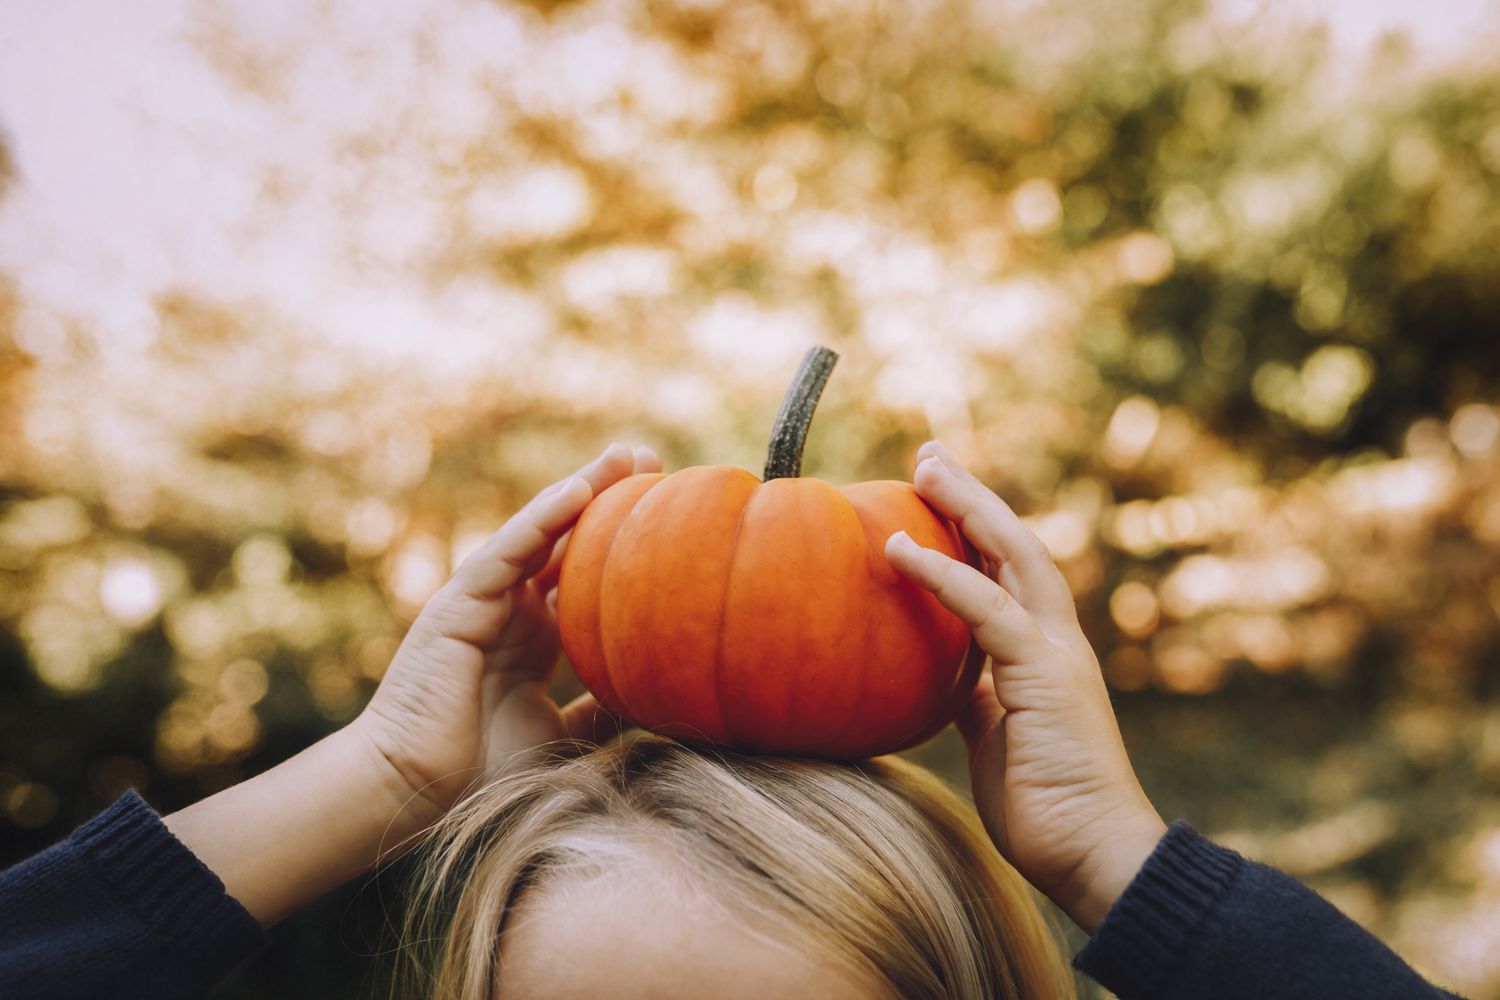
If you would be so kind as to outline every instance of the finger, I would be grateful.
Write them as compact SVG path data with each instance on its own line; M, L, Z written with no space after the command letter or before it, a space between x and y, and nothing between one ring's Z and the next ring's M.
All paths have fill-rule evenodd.
M627 477L640 470L636 466L636 457L633 450L622 444L612 443L595 459L580 469L575 475L587 481L596 496L618 481Z
M1006 712L998 700L992 672L986 671L980 678L955 720L955 724L971 753L979 744L1004 718Z
M491 600L518 584L541 567L537 564L548 553L550 548L572 525L594 494L588 481L576 475L566 480L553 492L540 494L513 516L458 568L449 584L460 595L482 600Z
M583 478L598 494L615 482L630 475L635 471L636 451L620 443L612 443L598 456L583 466L572 475L549 485L536 494L534 499L539 500L552 496L573 478Z
M534 585L546 594L557 586L571 531L562 536L552 549L544 567L533 576ZM655 473L661 471L662 463L660 457L651 449L644 445L635 445L631 450L633 464L631 474ZM613 483L600 483L595 490L596 496Z
M920 461L913 479L918 493L936 509L955 523L986 559L1002 565L1014 582L1015 597L1033 614L1053 625L1066 625L1076 622L1076 608L1069 588L1044 545L1004 501L975 478L935 440L919 450Z
M572 701L561 710L563 724L569 738L597 745L605 743L619 736L625 727L624 722L598 702L592 694L585 693Z
M956 723L967 749L975 804L987 830L1003 854L1009 851L1008 835L1004 805L1005 773L1007 760L1006 745L1006 714L997 697L993 674L986 672L973 691L969 701L956 719Z
M571 528L555 543L545 566L532 577L532 584L544 593L550 593L557 585L571 532Z
M454 575L453 586L463 595L486 600L494 598L546 566L552 545L567 531L590 500L615 482L631 474L634 468L634 453L622 444L611 444L595 459L581 468L577 473L546 488L512 517L460 566Z
M923 497L961 526L973 543L986 557L998 563L1022 564L1033 563L1033 569L1056 571L1044 545L1004 501L981 482L938 441L932 440L920 447L914 481Z
M635 474L646 473L654 473L662 471L662 460L652 449L644 445L635 445L632 450L634 455L634 470Z
M1007 664L1030 662L1053 648L1027 611L997 583L977 570L942 553L918 545L903 531L897 531L887 540L886 556L893 568L932 593L946 607L972 628L976 642L995 660Z

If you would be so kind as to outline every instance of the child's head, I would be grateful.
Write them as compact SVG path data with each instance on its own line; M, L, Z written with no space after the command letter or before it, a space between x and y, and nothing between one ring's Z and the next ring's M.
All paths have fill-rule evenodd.
M531 997L713 997L966 998L1072 996L1071 979L1027 885L995 853L973 813L933 776L898 759L842 764L697 750L649 736L504 778L473 794L443 821L428 859L408 941L440 941L432 966L421 970L421 992L456 1000Z

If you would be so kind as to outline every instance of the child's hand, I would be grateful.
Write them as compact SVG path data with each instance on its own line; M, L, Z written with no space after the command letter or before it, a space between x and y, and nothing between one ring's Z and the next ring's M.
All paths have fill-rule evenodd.
M543 491L465 561L414 622L370 704L354 722L271 769L165 817L166 827L224 882L227 891L265 926L406 848L489 767L508 756L563 737L594 740L613 735L618 725L587 695L561 709L548 697L548 682L560 654L554 614L554 587L566 533L593 496L633 472L659 471L660 461L649 449L613 445L577 474Z
M565 737L593 741L614 736L619 727L587 693L560 710L547 691L560 651L555 614L555 585L566 533L592 498L617 481L635 473L660 471L660 458L643 446L633 450L616 443L574 476L548 487L501 527L430 600L412 626L369 705L350 728L360 731L398 777L421 821L435 820L489 767L516 753Z
M902 532L887 541L887 555L893 567L927 589L973 628L976 640L994 664L957 722L969 750L976 805L997 846L1024 876L1091 934L1154 848L1166 828L1141 789L1127 757L1095 655L1079 625L1071 593L1044 546L1003 501L978 481L936 441L920 449L914 481L920 495L957 525L995 571L991 576L914 543Z

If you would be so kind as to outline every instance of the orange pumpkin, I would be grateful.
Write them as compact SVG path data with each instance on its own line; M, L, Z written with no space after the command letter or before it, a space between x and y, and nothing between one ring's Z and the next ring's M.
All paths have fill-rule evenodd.
M903 528L916 541L960 559L974 558L953 525L938 515L904 482L876 480L839 489L821 480L799 477L802 447L812 414L837 354L815 347L805 359L777 419L764 482L732 466L696 466L673 474L636 475L613 485L591 503L574 528L561 568L556 612L564 648L581 680L603 705L645 729L746 750L856 759L922 742L950 722L977 679L983 655L970 655L970 630L927 592L898 576L883 555L888 535Z

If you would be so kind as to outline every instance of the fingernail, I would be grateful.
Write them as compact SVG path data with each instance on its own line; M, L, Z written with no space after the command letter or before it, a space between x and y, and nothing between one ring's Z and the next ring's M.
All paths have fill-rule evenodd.
M952 474L942 459L935 455L923 460L918 467L919 472L923 466L930 468L937 476L944 478L951 478Z
M894 542L899 546L915 547L916 543L912 540L906 531L899 530L890 536L890 541Z

